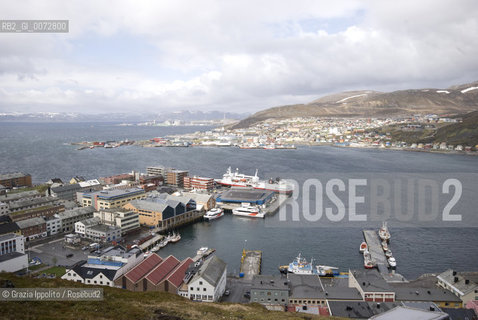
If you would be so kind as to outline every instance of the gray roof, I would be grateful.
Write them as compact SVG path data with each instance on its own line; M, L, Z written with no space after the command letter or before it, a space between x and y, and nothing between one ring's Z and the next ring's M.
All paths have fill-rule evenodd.
M157 212L162 212L169 206L163 203L150 201L144 200L134 200L129 203L136 208L141 210L145 210Z
M221 277L226 270L227 264L223 261L214 255L208 259L203 263L195 277L202 277L206 281L213 286L217 285Z
M392 292L393 290L387 282L383 278L377 270L374 269L370 270L355 270L351 272L360 286L364 292Z
M13 233L9 233L9 234L0 235L0 241L4 241L16 238L17 237L22 237L18 235Z
M6 223L4 223L0 224L0 234L4 234L9 233L16 232L20 229L16 222L8 222Z
M288 279L284 277L279 276L263 275L255 275L252 281L252 285L251 289L264 290L285 290L289 291Z
M434 288L422 288L411 286L406 283L397 283L395 284L390 284L393 290L396 294L396 300L401 301L438 301L443 302L448 301L461 302L461 299L455 295L450 291L446 289L436 287Z
M0 255L0 262L2 262L22 256L24 256L27 254L23 254L19 252L10 252L12 253L3 254L5 255ZM1 272L1 268L0 270Z
M51 190L52 192L57 193L72 191L81 189L81 186L77 183L75 184L69 184L61 186L56 187L52 187Z
M37 217L28 219L24 220L18 221L15 223L22 229L39 225L46 223L45 219L41 217Z
M63 212L58 213L58 216L62 219L72 218L80 215L89 214L95 212L95 210L92 206L89 206L85 207L80 207L69 210L67 210Z
M20 172L14 172L12 173L0 174L0 180L2 180L18 178L26 176L29 176L29 174L27 174Z
M10 203L10 210L15 210L23 208L26 206L39 206L44 205L51 204L58 201L58 198L52 197L37 197L39 198L24 199L15 201Z
M399 303L390 302L382 303L360 301L328 301L329 310L332 316L339 317L357 319L367 319L375 315L385 312L394 308L402 304Z
M0 201L4 201L2 202L9 201L13 201L18 200L24 198L36 197L40 195L40 193L36 190L29 190L31 191L26 191L10 194L12 193L8 193L4 195L0 195Z
M388 311L378 315L372 317L369 319L386 320L401 320L405 319L410 320L443 320L450 319L446 313L434 311L429 311L418 309L403 306L399 306Z
M78 263L71 269L81 277L81 278L86 279L91 279L95 277L100 273L102 273L108 280L113 281L115 278L118 271L119 270L113 269L101 268L100 264L98 267L86 266L87 262L88 261L82 261ZM69 271L68 269L67 272Z
M91 217L93 218L86 219L78 222L76 223L81 223L85 225L85 227L88 226L93 226L98 225L101 221L102 220L98 217Z
M293 299L301 298L318 299L325 299L326 297L324 290L322 289L322 285L320 279L317 275L308 275L288 274L288 277L290 285L290 297Z
M111 226L100 224L96 225L93 225L89 227L90 230L94 230L95 231L107 233L109 231L117 230L121 230L120 228L115 226Z
M465 277L464 277L462 273L455 272L454 270L450 269L449 269L444 272L440 274L436 277L440 280L444 281L453 286L463 293L463 294L467 294L467 293L472 291L473 290L478 286L475 282L471 281L466 282L468 281L465 280L471 280ZM455 281L455 277L456 279L458 281Z

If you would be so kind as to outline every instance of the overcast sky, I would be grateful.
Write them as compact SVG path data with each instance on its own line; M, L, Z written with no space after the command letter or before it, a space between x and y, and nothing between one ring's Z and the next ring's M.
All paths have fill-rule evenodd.
M351 0L317 1L283 0L161 1L38 1L3 0L0 4L0 19L68 19L70 24L69 34L16 34L0 33L0 112L156 112L180 110L221 110L235 112L252 112L273 106L310 101L328 93L359 89L391 91L398 89L430 87L440 88L478 80L478 0L411 0L391 1L377 0L357 1Z

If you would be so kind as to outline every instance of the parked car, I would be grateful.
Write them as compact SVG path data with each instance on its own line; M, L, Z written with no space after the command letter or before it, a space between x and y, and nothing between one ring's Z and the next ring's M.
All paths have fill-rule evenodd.
M225 290L224 294L225 296L229 296L230 295L230 291L229 290Z
M66 258L70 258L73 257L74 254L72 253L70 253L66 255Z

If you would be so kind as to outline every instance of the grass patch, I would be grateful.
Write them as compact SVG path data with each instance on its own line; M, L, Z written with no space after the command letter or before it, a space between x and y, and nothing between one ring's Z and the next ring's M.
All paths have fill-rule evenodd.
M34 271L39 269L45 267L45 264L40 264L38 265L30 266L27 268L31 271Z
M50 274L54 274L59 278L65 274L66 272L66 268L63 267L55 266L42 271L40 272L43 273Z

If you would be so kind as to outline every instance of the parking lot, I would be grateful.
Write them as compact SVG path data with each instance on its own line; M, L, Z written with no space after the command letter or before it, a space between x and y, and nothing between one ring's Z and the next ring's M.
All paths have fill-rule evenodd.
M246 292L250 292L252 286L251 281L243 278L229 277L227 279L227 285L226 290L229 290L229 296L224 295L220 300L226 302L243 303L249 303L250 299L244 296Z
M46 243L35 245L29 248L29 256L30 260L37 256L43 264L65 266L70 266L81 260L86 260L90 250L81 251L81 246L77 249L73 249L69 247L65 247L65 243L63 238L60 238L48 243ZM71 253L73 255L67 258L68 257Z

